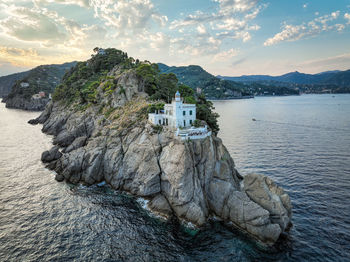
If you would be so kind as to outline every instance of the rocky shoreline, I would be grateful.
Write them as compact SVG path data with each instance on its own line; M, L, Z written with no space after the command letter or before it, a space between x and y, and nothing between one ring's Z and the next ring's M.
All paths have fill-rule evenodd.
M19 109L30 111L43 111L50 100L48 98L32 99L34 98L28 99L26 99L20 96L16 96L12 98L3 98L2 102L6 104L6 108Z
M289 196L268 177L256 174L240 175L236 169L234 162L222 141L216 134L219 129L216 120L218 115L212 111L212 105L202 96L196 97L192 89L179 84L174 74L160 74L156 64L129 59L126 53L115 49L107 49L106 54L93 56L86 62L78 63L64 78L62 85L56 89L52 100L38 118L30 121L31 124L43 124L42 132L54 136L52 149L42 154L42 160L50 170L56 171L56 181L67 181L74 184L92 185L105 182L115 189L149 200L148 207L156 213L194 224L199 227L204 226L211 217L216 217L243 230L266 245L273 245L291 226L292 207ZM179 88L196 107L196 118L211 129L210 135L200 139L184 140L175 134L175 127L151 124L148 120L148 115L153 106L157 108L176 94Z
M125 191L137 196L150 199L149 208L158 213L168 216L175 216L179 219L190 222L199 227L204 225L211 216L215 216L238 227L266 245L273 245L284 232L288 231L291 225L292 206L288 195L268 177L256 174L240 175L235 168L235 164L221 140L213 135L202 140L182 141L175 137L172 130L165 129L161 132L156 131L145 119L124 127L125 123L120 121L112 127L92 106L84 112L70 110L59 104L50 102L42 114L36 119L29 122L33 124L43 124L43 132L54 136L53 142L55 146L49 151L43 152L42 159L48 168L56 172L56 180L91 185L104 181L117 190ZM137 83L130 83L134 78L127 78L129 88L124 99L114 102L122 108L133 101L141 101Z

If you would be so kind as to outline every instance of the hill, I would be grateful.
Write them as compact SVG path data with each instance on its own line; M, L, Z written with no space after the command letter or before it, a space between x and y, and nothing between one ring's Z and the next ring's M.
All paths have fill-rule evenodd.
M212 99L219 99L238 98L244 96L250 96L251 94L247 89L245 85L239 83L217 78L206 71L201 67L197 65L183 66L178 67L174 66L168 66L162 63L158 63L158 67L162 73L171 73L175 74L179 81L197 91L197 87L204 93L207 98Z
M222 76L218 76L219 78L232 81L243 82L258 82L262 81L290 83L299 84L318 84L327 81L331 77L336 75L341 71L329 71L316 74L306 74L297 71L291 72L280 76L258 75L245 75L237 77Z
M24 71L26 72L22 72L9 75L0 77L0 97L2 97L6 96L10 93L11 89L11 88L16 82L17 81L22 79L28 75L30 71Z
M8 108L15 108L27 110L42 110L45 106L49 99L48 98L49 94L53 92L55 88L61 81L65 73L73 67L76 63L75 61L70 63L66 63L59 65L42 65L35 68L27 72L25 76L19 80L16 81L11 90L9 94L3 100ZM33 99L32 96L40 92L44 92L46 97L38 99Z
M278 86L281 90L283 89L290 90L288 89L297 90L302 93L350 93L350 70L344 71L340 71L337 70L333 71L329 71L316 74L307 74L296 72L298 71L285 74L280 76L258 75L245 75L238 77L217 76L221 79L243 83L250 86L259 84L265 86Z
M329 77L323 81L324 83L338 85L336 86L343 87L350 87L350 70L346 70L348 71L343 71L333 74Z

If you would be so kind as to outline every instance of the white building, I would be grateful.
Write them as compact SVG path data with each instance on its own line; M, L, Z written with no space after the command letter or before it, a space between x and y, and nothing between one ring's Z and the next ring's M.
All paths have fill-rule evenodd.
M165 109L159 112L149 114L149 120L152 124L157 125L161 125L168 126L172 127L176 129L175 134L177 136L182 140L195 139L202 139L211 136L212 132L208 130L207 126L197 128L193 126L194 122L196 119L196 104L185 104L182 100L178 91L177 91L174 99L171 104L165 104L164 108Z
M99 48L98 50L98 54L103 55L107 54L106 53L104 49L103 48Z
M181 98L179 92L177 91L174 99L171 104L165 104L163 112L149 113L149 121L156 125L164 125L176 128L186 128L191 127L196 119L196 104L185 104Z
M25 82L21 82L20 84L21 88L25 88L29 87L29 83Z

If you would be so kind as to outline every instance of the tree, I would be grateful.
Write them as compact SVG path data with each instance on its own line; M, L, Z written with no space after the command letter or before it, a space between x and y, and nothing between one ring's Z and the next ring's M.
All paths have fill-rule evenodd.
M144 83L144 88L146 93L150 96L152 96L156 91L156 74L157 74L152 66L148 64L143 64L142 62L136 69L136 74L143 79Z
M153 96L154 99L159 99L164 100L168 103L170 103L172 99L175 95L177 88L178 79L177 78L175 74L171 73L169 74L162 74L158 75L157 84L157 88L156 92Z
M204 120L212 130L216 136L219 130L219 126L217 122L217 118L219 117L219 114L212 111L215 109L212 102L207 100L203 94L202 94L198 96L197 101L197 111L197 119Z

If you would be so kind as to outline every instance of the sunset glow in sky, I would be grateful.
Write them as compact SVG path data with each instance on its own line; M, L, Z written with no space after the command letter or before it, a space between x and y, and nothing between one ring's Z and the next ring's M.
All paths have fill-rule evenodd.
M60 63L88 59L94 47L112 47L123 50L135 58L146 59L152 62L160 62L170 65L182 65L197 64L213 74L236 76L244 74L265 74L276 75L298 70L307 73L314 73L337 69L341 70L350 69L350 0L310 0L306 1L294 0L272 0L268 1L248 0L91 0L0 0L0 76L25 70L43 64Z

